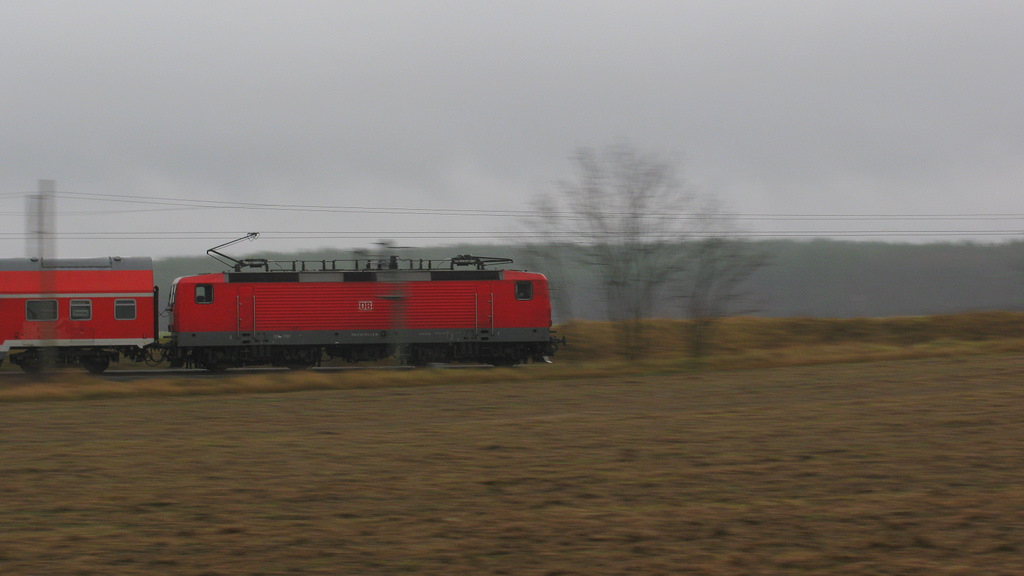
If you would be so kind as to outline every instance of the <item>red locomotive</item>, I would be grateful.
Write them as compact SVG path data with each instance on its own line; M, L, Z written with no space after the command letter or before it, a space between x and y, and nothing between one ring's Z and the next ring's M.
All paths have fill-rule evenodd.
M59 365L81 365L93 372L103 372L111 361L118 361L122 355L134 360L144 359L157 334L155 322L155 293L151 258L115 258L80 259L0 259L0 362L10 353L11 361L29 372L40 370L46 351L52 354L52 360Z
M318 364L324 355L349 361L377 360L394 354L411 365L468 361L505 365L541 360L555 351L551 331L551 312L547 281L543 274L489 269L485 266L511 260L461 256L443 262L448 267L439 269L436 261L400 261L396 258L360 266L359 261L273 262L262 260L237 261L232 272L178 278L171 287L172 340L168 355L173 365L203 367L214 370L252 364L304 367Z
M407 364L471 362L507 365L544 360L555 352L560 340L553 337L548 281L542 274L487 268L492 265L512 263L510 259L461 256L444 260L307 261L233 260L212 249L207 253L230 265L231 271L176 278L168 301L170 340L158 341L158 310L151 258L35 259L0 259L0 361L7 357L27 371L38 371L47 361L60 365L80 365L98 374L123 357L135 361L169 361L172 367L199 367L213 370L261 364L301 368L319 365L325 359L339 358L351 362L377 360L394 355Z

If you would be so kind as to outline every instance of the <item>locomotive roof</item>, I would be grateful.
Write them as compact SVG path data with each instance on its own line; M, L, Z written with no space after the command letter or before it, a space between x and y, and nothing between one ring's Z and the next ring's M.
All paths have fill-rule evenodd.
M226 281L231 283L240 282L388 282L435 281L502 280L503 270L375 270L371 271L364 270L360 271L311 271L299 272L283 271L261 272L225 272Z
M439 260L421 259L401 259L394 255L386 258L355 260L294 260L280 261L264 259L230 259L234 272L225 272L225 281L230 282L379 282L430 281L457 280L502 280L505 270L486 268L495 265L511 264L513 260L509 258L478 256L464 254ZM217 259L225 263L221 257Z
M148 271L153 269L151 257L115 257L71 258L0 258L0 271L31 271L54 270L141 270Z

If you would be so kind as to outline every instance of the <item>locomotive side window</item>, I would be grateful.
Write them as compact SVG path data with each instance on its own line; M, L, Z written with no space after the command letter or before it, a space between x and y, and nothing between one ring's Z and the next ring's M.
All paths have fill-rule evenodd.
M515 298L518 300L531 300L533 297L533 283L530 281L517 281L515 285Z
M195 302L201 304L213 303L213 286L210 284L200 284L195 286Z
M78 321L84 321L91 320L92 312L91 300L70 300L70 311L69 316L71 320Z
M31 321L53 321L58 319L58 305L57 300L26 300L26 320Z
M116 299L114 305L114 316L116 320L136 320L136 301L133 299Z

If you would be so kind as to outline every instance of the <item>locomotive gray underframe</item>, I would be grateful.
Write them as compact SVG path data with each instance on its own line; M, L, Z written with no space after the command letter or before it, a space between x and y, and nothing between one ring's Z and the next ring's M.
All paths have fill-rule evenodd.
M402 329L380 330L320 331L283 331L243 333L225 332L177 333L176 344L183 347L202 347L273 346L351 346L381 344L436 344L474 342L485 343L550 343L551 335L549 328L528 328L474 329Z

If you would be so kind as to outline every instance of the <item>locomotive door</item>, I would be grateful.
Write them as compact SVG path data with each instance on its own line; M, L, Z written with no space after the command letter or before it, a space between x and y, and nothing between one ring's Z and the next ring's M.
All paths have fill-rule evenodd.
M488 290L481 290L476 295L476 309L477 323L476 328L479 336L486 340L492 333L495 323L494 312L494 299L493 292Z
M252 287L246 286L240 286L236 297L237 313L237 336L242 343L247 343L252 340L255 327L255 316L254 295Z

